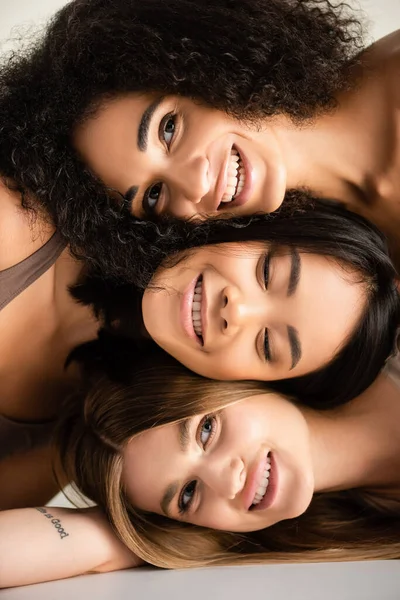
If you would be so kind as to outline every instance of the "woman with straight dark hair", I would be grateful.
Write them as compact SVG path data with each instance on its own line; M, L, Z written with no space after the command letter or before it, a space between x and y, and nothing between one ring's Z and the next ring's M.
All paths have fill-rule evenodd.
M228 223L224 220L210 221L193 228L167 249L169 255L152 277L143 260L141 273L144 292L141 301L144 328L153 341L193 371L215 379L254 379L264 381L281 393L294 395L310 404L323 398L326 404L344 402L361 393L375 379L392 347L394 334L399 322L399 297L396 285L396 273L388 256L385 237L368 222L331 204L317 203L313 210L280 210L276 214L251 217L245 228L241 219ZM81 301L92 303L104 322L112 325L124 335L138 336L137 322L132 328L132 306L139 304L141 294L127 286L113 287L100 281L88 282L74 291Z

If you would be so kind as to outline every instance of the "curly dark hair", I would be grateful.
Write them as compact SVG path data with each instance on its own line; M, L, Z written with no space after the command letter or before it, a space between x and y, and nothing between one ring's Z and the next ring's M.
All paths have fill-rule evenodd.
M49 217L69 243L74 254L108 275L134 283L136 266L155 240L171 234L169 226L141 222L133 217L83 164L72 147L71 132L109 98L127 92L156 92L190 97L242 119L255 120L281 111L297 121L335 107L335 96L353 83L352 67L362 46L362 31L360 22L344 2L337 5L325 0L73 0L56 14L42 37L19 53L14 52L3 60L0 72L0 172L6 181L22 194L22 204Z

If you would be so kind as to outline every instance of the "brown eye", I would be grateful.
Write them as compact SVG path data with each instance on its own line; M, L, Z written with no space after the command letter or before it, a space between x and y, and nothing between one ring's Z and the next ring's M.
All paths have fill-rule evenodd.
M163 183L157 183L152 186L146 190L143 200L142 204L144 212L148 215L154 215L162 190Z
M167 114L162 120L160 124L159 133L159 138L165 142L168 148L171 144L173 140L176 130L176 115L172 114Z

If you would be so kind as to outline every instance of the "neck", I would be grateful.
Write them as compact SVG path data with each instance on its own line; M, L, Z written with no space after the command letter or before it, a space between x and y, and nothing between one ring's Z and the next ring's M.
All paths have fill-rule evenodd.
M364 54L360 65L354 69L354 75L358 83L353 89L337 97L337 106L331 112L317 116L312 121L299 125L292 124L286 117L277 117L272 124L273 132L277 138L287 166L287 189L298 188L307 188L315 195L322 197L336 199L355 209L366 202L379 198L381 193L380 184L392 162L397 144L394 123L394 111L392 90L385 78L387 74L381 64L379 43Z
M316 492L333 491L357 488L374 489L395 488L400 486L400 392L386 375L381 374L370 388L351 403L335 410L320 413L307 409L303 411L309 426Z

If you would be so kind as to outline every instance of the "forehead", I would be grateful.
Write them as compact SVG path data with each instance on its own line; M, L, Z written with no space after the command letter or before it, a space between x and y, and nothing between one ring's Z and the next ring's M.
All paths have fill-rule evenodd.
M126 489L131 499L135 504L139 504L139 500L148 490L154 489L156 480L162 486L162 477L166 472L170 458L173 454L179 450L176 424L169 424L163 426L151 428L132 438L125 447L122 454L123 458L123 465L122 478Z
M219 257L233 259L252 258L257 257L260 253L265 251L270 245L268 242L258 241L245 241L241 242L223 242L199 247L181 252L178 258L184 261L202 261L210 259L215 259Z
M100 119L104 121L116 119L118 122L118 115L133 117L135 112L140 115L150 106L154 104L160 105L166 103L170 106L172 102L178 110L180 108L187 110L192 110L210 113L217 113L220 115L226 115L223 112L205 105L200 102L184 96L165 95L160 92L127 92L127 93L116 95L99 102L95 107L89 118Z
M99 102L96 107L91 116L96 119L101 118L105 118L109 115L115 115L116 112L131 111L133 107L139 111L144 111L147 107L158 99L161 99L161 94L149 93L130 92L124 94L116 95Z

